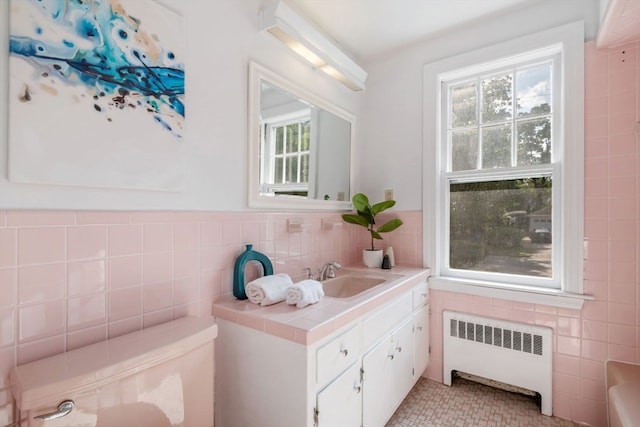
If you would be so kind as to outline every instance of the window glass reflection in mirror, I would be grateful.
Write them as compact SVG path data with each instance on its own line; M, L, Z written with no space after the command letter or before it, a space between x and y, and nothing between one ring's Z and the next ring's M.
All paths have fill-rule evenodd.
M261 147L260 178L261 192L267 194L307 197L309 192L309 176L311 127L310 120L310 106L294 100L283 105L262 108L261 139ZM266 104L270 102L270 94L275 94L274 89L269 85L263 82L262 89L262 98Z
M315 105L302 100L282 89L262 80L260 102L260 195L273 196L283 196L314 199L342 201L348 200L350 180L350 153L351 123Z

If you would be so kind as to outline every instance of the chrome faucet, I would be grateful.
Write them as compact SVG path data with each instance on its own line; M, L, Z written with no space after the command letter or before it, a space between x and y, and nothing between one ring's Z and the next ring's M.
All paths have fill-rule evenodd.
M305 267L304 270L306 274L307 272L307 279L314 280L313 270L309 267Z
M336 270L340 270L341 266L337 261L333 261L325 264L321 267L319 274L318 280L322 281L327 279L336 277Z

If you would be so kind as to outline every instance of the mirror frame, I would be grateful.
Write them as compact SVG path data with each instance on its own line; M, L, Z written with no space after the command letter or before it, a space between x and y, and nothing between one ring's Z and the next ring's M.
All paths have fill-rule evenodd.
M297 85L292 83L276 73L250 60L249 65L248 105L248 194L248 207L253 208L290 209L301 210L352 210L351 194L354 190L354 168L355 116ZM262 80L319 107L351 123L349 157L349 199L344 201L312 199L282 196L264 196L260 194L259 176L260 164L260 119L261 85Z

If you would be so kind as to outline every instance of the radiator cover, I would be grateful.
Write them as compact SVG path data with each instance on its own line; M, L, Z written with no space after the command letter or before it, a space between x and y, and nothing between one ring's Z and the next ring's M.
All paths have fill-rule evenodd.
M516 386L539 393L541 397L541 413L552 416L552 332L551 328L484 317L449 311L443 311L443 366L444 384L451 386L452 372L459 371Z

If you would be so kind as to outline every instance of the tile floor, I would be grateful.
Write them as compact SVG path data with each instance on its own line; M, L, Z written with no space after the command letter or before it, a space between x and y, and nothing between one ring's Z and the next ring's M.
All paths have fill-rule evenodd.
M451 387L423 378L416 385L385 427L495 427L499 426L520 427L574 427L574 423L564 419L542 415L533 398L497 389L456 377Z

